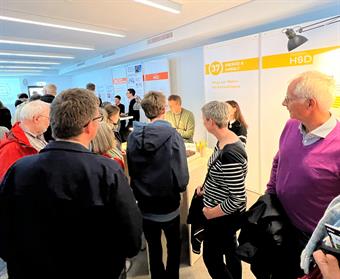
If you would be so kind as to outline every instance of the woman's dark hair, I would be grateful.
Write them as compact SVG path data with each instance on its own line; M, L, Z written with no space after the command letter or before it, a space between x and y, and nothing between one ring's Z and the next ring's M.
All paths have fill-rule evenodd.
M240 109L240 107L238 103L236 101L232 100L229 100L225 102L231 106L236 109L235 115L235 119L239 121L243 127L244 126L247 130L248 129L248 125L245 120Z

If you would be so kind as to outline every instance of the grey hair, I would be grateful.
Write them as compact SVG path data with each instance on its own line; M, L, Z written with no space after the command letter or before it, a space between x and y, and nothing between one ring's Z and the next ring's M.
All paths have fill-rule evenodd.
M57 89L56 85L52 84L47 84L44 88L44 94L48 94L55 95L57 94Z
M308 98L315 98L317 101L320 108L324 110L328 111L334 101L335 95L336 86L335 79L332 77L317 71L308 71L303 73L293 80L293 83L295 83L294 93L297 97Z
M219 128L223 128L227 127L228 121L228 108L226 103L217 101L211 101L203 106L201 110L204 117L208 120L212 119Z
M18 121L27 120L31 120L36 116L46 112L44 111L50 107L50 104L39 100L34 100L36 101L31 101L24 104L21 109L19 113Z

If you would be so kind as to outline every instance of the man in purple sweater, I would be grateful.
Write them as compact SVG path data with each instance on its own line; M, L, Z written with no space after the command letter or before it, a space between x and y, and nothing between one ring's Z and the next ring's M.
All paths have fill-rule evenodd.
M282 104L289 111L291 119L286 124L280 138L279 149L273 161L270 180L267 186L267 193L276 193L292 225L292 229L286 251L282 257L285 262L285 267L280 270L280 278L295 279L303 274L299 266L299 260L301 252L331 200L340 194L340 124L329 111L334 98L335 88L335 80L330 77L319 72L310 71L302 74L292 81L288 87L286 96Z

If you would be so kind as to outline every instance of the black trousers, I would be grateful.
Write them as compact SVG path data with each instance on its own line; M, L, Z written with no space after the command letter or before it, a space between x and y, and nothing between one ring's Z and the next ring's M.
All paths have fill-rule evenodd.
M178 215L176 218L170 221L166 222L155 222L150 220L144 219L143 224L144 234L148 245L149 251L149 259L151 275L152 279L179 279L180 251L181 247L180 234L180 218ZM163 252L161 242L161 233L163 229L166 238L167 244L167 259L166 268L165 268L162 260L162 256Z
M222 216L224 217L215 218L207 221L205 228L205 234L203 246L203 259L210 275L214 279L241 279L242 275L242 269L241 262L235 253L237 246L236 231L235 216ZM226 263L224 260L225 256Z
M311 236L310 234L303 232L296 228L292 225L287 233L286 240L282 246L281 251L283 252L278 255L276 263L272 265L274 265L274 271L272 275L271 279L295 279L304 275L304 273L300 266L300 257L303 250L307 244Z

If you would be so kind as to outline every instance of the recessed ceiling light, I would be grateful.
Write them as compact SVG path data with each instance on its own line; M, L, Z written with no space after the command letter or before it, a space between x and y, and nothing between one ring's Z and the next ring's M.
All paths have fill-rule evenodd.
M90 33L115 37L126 37L126 35L117 33L107 32L94 30L83 28L74 27L70 26L55 24L44 22L28 20L4 16L0 16L0 20L10 21L15 22L37 25L49 27L61 29L71 30L76 31Z
M7 64L27 64L44 65L58 65L61 64L57 62L53 62L37 61L27 61L11 60L0 60L0 63Z
M0 72L23 72L28 73L33 72L35 73L42 72L42 70L7 70L9 69L2 70L1 68Z
M178 14L181 12L181 5L172 1L168 0L134 0L135 2L150 6L156 8L169 12L173 13Z
M51 69L51 67L41 66L4 66L0 65L0 69Z
M7 52L0 52L0 56L10 56L27 57L31 57L44 58L48 58L65 59L72 59L76 58L72 56L56 55L40 54L25 53Z
M23 45L38 46L56 48L62 48L71 49L88 50L96 50L93 48L85 47L66 45L56 44L40 43L23 41L7 40L0 39L0 44L12 44Z

